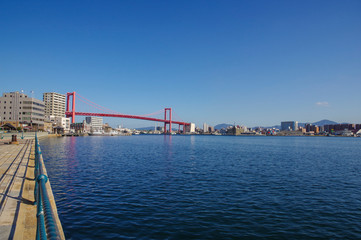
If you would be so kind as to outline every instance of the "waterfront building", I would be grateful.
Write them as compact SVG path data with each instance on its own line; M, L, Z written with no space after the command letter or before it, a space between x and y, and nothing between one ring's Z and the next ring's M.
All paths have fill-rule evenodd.
M156 131L163 132L164 131L164 127L158 126L156 127Z
M62 128L63 132L65 132L66 133L70 131L70 118L55 116L46 116L44 120L52 122L53 126L54 127L58 127Z
M336 124L324 125L324 131L329 133L333 133L345 130L349 130L355 133L359 130L361 129L361 124L351 124L345 123L343 124Z
M284 121L286 122L281 122L281 131L294 131L298 130L298 122L296 121Z
M31 125L34 130L43 129L44 125L44 110L45 106L43 101L33 98L29 98L25 93L15 92L3 93L2 97L0 97L0 113L1 121L4 122L4 121L11 122L17 127L22 127L27 125Z
M65 117L65 113L66 97L65 95L53 92L43 93L43 100L45 104L45 116Z
M52 133L53 131L53 123L50 121L46 119L44 119L44 125L43 129L45 132Z
M195 128L195 123L189 123L191 124L185 127L185 132L191 133L195 133L196 129Z
M113 132L113 128L107 123L105 123L104 125L103 123L103 127L102 125L104 132L109 133Z
M305 124L305 128L306 132L314 132L312 133L317 134L321 131L319 131L319 127L315 125L309 124Z
M228 127L227 130L227 135L233 135L237 136L240 135L244 133L244 128L243 128L239 126L230 126L232 127Z
M88 125L89 123L91 127L91 131L94 132L98 132L102 131L103 123L103 118L99 117L86 117L86 120L85 120Z
M336 135L346 136L349 137L354 135L353 131L352 131L348 129L343 129L345 130L339 130L335 132L335 136Z
M71 123L70 126L72 131L76 133L87 133L91 132L91 125L86 122L84 119L83 122L77 123Z
M200 132L201 134L203 130L199 127L195 127L195 132L199 134Z
M185 131L183 132L188 133L195 133L196 131L195 123L190 123L190 125L185 126Z
M206 133L209 131L208 127L209 127L207 123L203 123L203 132Z

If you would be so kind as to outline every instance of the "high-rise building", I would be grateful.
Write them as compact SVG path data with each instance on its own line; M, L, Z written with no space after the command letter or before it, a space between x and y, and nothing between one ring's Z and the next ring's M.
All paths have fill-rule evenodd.
M65 111L66 97L65 95L53 92L43 93L43 100L45 104L45 116L51 117L49 116L60 117L65 117Z
M203 132L206 133L209 131L208 127L210 126L206 123L203 123Z
M2 97L0 97L0 117L2 122L11 122L18 126L21 124L31 124L40 127L44 125L44 102L40 100L33 98L29 98L26 94L18 92L12 92L8 93L3 93Z
M298 130L298 122L296 121L284 121L286 122L281 122L281 131L294 131Z

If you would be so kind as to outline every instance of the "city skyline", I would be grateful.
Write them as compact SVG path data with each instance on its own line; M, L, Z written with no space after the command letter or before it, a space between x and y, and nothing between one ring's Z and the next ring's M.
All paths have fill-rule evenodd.
M201 126L205 122L212 126L222 123L234 123L249 126L273 126L287 120L310 122L326 119L338 122L361 123L361 113L358 109L361 98L356 92L361 86L361 15L361 1L306 1L298 2L280 1L274 2L260 1L256 2L232 1L225 3L213 1L186 1L181 3L160 1L114 2L103 3L99 1L90 2L86 4L67 1L55 3L42 2L20 3L1 2L0 27L0 50L2 54L0 61L1 92L25 91L27 95L42 99L43 92L55 92L63 94L74 91L103 106L125 114L146 114L171 106L183 120ZM110 119L109 123L140 127L150 125L143 121Z

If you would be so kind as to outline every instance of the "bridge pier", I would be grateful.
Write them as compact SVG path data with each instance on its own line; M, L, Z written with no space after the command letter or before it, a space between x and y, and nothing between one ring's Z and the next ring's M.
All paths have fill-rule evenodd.
M168 133L171 134L172 130L172 109L170 108L165 108L164 115L164 134ZM169 120L167 120L167 119L167 112L168 110ZM167 123L169 126L168 132L167 129Z
M75 92L71 92L73 93L67 93L66 111L66 117L71 117L72 119L72 123L75 123ZM73 111L69 112L70 96L72 96L72 110Z

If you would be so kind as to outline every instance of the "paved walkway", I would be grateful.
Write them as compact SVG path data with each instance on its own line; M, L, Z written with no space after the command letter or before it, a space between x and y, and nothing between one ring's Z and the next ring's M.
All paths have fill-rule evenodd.
M35 235L29 233L29 229L36 230L36 214L30 214L30 216L25 216L23 211L20 214L20 209L24 205L28 206L23 208L28 210L36 212L36 206L33 205L34 198L33 194L29 194L24 189L25 185L28 188L34 184L29 185L29 181L33 181L34 176L33 172L34 160L34 156L30 154L35 140L21 140L18 145L9 144L0 144L0 223L0 239L13 239L15 236L16 227L20 227L21 223L25 223L24 218L28 217L27 221L28 229L22 233L31 239L35 239ZM32 189L26 189L29 190L35 191Z
M11 140L12 136L13 135L17 135L17 139L19 140L26 139L34 139L36 133L34 132L23 132L25 133L19 132L11 132L7 133L0 133L0 142L7 140L5 141ZM39 138L51 135L55 135L53 134L49 134L46 132L38 132L37 135Z
M32 139L19 140L19 145L11 144L7 144L9 141L0 140L0 145L0 240L17 239L31 240L36 238L36 227L37 223L36 212L36 205L34 205L34 186L35 188L34 173L35 160L34 151L34 145L35 141ZM57 214L55 202L49 181L47 182L46 187L49 194L51 204L56 218L56 222L61 233L60 239L65 239L59 219Z

